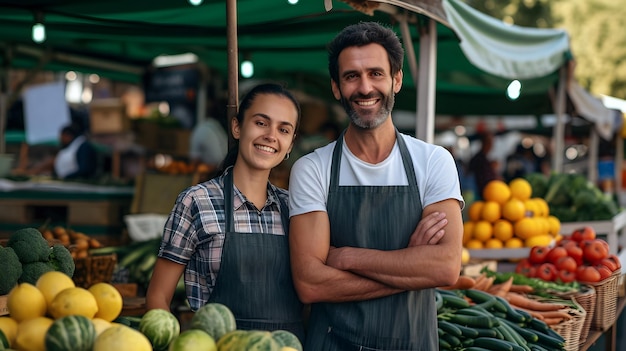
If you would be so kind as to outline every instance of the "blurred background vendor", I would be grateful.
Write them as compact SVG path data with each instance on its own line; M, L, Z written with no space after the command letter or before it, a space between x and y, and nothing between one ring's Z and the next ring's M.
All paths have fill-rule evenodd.
M90 178L96 175L98 170L98 156L97 151L93 145L88 139L83 130L78 124L72 123L62 128L60 132L60 148L55 156L44 160L40 163L22 173L29 175L51 174L56 178L65 180Z

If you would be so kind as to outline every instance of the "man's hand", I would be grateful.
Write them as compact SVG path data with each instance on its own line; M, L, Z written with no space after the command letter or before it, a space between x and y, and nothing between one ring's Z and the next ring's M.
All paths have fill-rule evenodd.
M433 245L438 243L443 237L445 233L444 227L447 225L446 212L433 212L420 220L415 230L411 236L409 242L408 247L424 245Z

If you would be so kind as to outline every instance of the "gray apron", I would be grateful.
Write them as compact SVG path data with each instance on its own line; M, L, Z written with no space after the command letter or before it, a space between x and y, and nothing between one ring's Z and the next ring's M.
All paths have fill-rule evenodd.
M264 233L239 233L234 231L232 170L225 176L224 187L226 232L223 247L221 264L215 286L208 301L221 303L229 307L235 316L237 329L248 330L289 330L304 341L304 331L302 315L303 306L298 298L293 284L290 266L288 238L288 206L280 200L282 222L285 235L279 235Z
M337 303L316 303L312 307L306 345L306 351L397 350L419 350L430 351L438 349L437 323L434 301L434 288L417 291L408 291L372 300ZM343 135L338 139L333 153L327 210L330 221L330 245L337 247L346 246L386 250L406 249L410 237L421 218L422 209L412 160L404 141L396 129L396 135L409 185L405 186L339 186L339 172L343 141Z

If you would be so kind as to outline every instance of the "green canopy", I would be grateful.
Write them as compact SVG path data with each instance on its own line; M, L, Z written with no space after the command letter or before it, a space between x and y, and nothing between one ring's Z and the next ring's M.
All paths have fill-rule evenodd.
M195 53L207 65L225 77L228 69L226 0L206 0L199 6L193 6L183 0L106 0L77 1L39 0L0 0L0 50L3 67L36 68L55 70L76 70L139 83L155 57L162 54ZM255 78L285 79L293 88L301 89L323 98L332 99L329 88L325 44L340 30L348 24L364 20L373 20L391 25L400 33L397 17L379 9L367 15L340 1L332 1L332 11L326 12L323 0L302 0L292 6L285 0L238 0L237 5L237 36L240 59L246 57L254 62ZM472 18L465 23L473 28L483 25L483 33L519 48L530 44L531 34L523 41L522 29L513 37L506 25L493 23L485 24L475 11L456 0L443 1L449 23L437 23L436 113L457 115L478 114L539 114L553 112L553 105L547 93L558 79L558 71L545 69L537 75L524 68L526 78L520 79L523 87L520 98L514 101L508 99L505 93L512 77L504 78L482 70L494 66L490 63L483 67L467 59L460 44L465 45L469 40L459 41L461 31L454 31L447 25L458 26L458 18ZM425 14L398 7L396 12L401 15L407 11L410 35L415 51L419 51L419 29L424 27ZM416 102L415 83L406 72L403 92L397 97L399 109L415 110ZM31 27L39 19L45 24L48 39L42 44L35 44L31 38ZM405 0L388 2L414 4L427 8L442 2L434 0ZM450 17L452 9L458 13Z

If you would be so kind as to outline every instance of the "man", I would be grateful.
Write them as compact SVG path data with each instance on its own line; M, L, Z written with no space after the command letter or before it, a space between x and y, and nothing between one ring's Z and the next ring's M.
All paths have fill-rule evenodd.
M437 321L433 287L453 284L459 276L462 250L462 224L461 211L464 203L460 193L459 179L453 158L447 150L399 133L393 124L391 117L395 94L401 90L403 50L401 43L393 31L378 24L369 22L347 26L329 45L329 69L333 95L341 102L351 121L344 133L336 141L299 159L292 168L290 179L290 243L293 278L299 297L304 303L312 304L305 350L438 350Z
M477 197L482 199L484 187L491 181L496 179L500 179L496 171L497 163L489 159L488 156L493 147L493 134L487 131L479 133L479 139L481 142L481 149L470 159L469 168L470 172L474 175L476 185Z
M71 124L61 129L60 140L61 151L60 149L54 160L54 173L58 178L63 179L89 178L95 175L97 171L97 152L94 147L83 133L79 126L75 124Z

